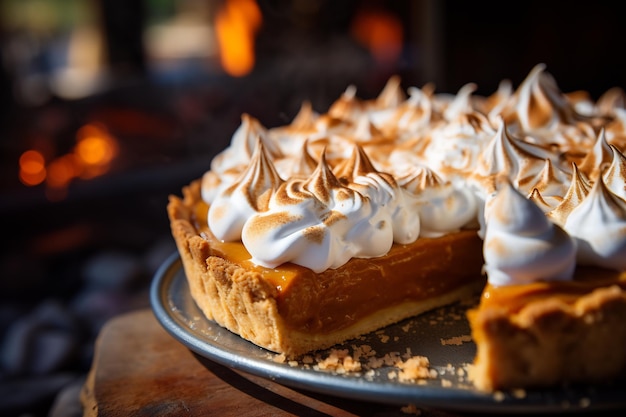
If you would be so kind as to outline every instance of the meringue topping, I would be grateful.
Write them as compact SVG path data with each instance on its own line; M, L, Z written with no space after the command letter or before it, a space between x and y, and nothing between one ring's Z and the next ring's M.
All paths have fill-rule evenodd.
M613 157L613 153L611 148L606 140L605 132L603 128L598 135L591 151L586 154L579 167L579 169L583 172L593 181L597 179L602 173Z
M589 192L591 184L584 174L580 171L575 163L572 163L573 169L571 180L567 191L559 204L547 213L547 216L554 222L562 227L563 227L567 218L572 210L582 202Z
M254 263L272 268L286 262L292 262L309 268L316 272L321 272L329 268L336 268L346 263L351 257L374 257L386 254L393 243L392 219L389 213L366 196L341 184L322 156L317 169L308 180L292 179L284 183L272 196L267 211L254 213L245 223L241 235L242 241L250 253Z
M240 239L243 226L251 215L258 212L268 210L270 197L283 181L276 171L265 149L263 142L259 139L248 168L242 174L238 181L223 188L209 207L207 222L213 233L219 239L225 241L236 241Z
M611 192L600 177L592 187L589 193L581 203L571 211L564 226L565 230L576 239L578 248L577 253L578 264L597 266L622 271L626 270L626 201Z
M613 145L609 145L613 156L610 164L603 174L603 180L607 187L615 194L625 200L626 200L626 157Z
M587 94L563 94L543 63L535 66L516 91L509 80L502 81L493 95L485 97L476 96L477 85L468 82L455 94L436 94L433 84L401 90L399 76L391 77L376 99L360 100L355 86L349 86L324 114L315 112L309 102L304 102L291 123L267 129L254 117L244 114L229 146L213 159L201 182L202 197L209 205L208 224L216 238L226 241L241 240L256 263L270 268L290 261L318 272L339 266L353 258L382 256L395 244L406 244L420 238L435 237L473 227L484 240L485 270L497 286L547 279L568 279L577 255L580 262L613 268L626 268L615 253L623 250L623 222L626 199L626 164L623 152L626 145L626 113L618 90L608 93L595 104Z
M484 269L491 284L495 286L530 283L539 280L567 280L572 279L576 264L576 246L573 240L562 228L548 220L541 209L518 192L509 181L505 181L494 196L486 203L485 214L487 227L484 239L483 253L485 260Z

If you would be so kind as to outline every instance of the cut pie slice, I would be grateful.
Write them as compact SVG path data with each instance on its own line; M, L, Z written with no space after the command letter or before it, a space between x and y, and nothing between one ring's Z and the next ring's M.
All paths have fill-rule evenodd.
M227 329L264 348L291 357L331 346L432 309L477 295L486 283L482 273L481 241L475 230L465 230L436 238L421 238L408 245L394 244L387 255L370 259L354 258L341 267L316 273L307 268L288 263L275 268L266 268L254 264L241 242L221 242L213 236L206 224L208 206L200 197L200 181L196 181L183 189L183 199L171 196L168 208L172 231L183 263L193 298L206 316Z
M555 386L564 383L597 383L611 381L623 376L626 370L626 327L623 322L626 315L626 273L600 269L579 267L573 281L563 282L539 282L531 284L495 287L489 284L485 288L478 307L468 312L473 339L477 346L477 353L471 375L476 387L488 391L518 388Z
M504 182L486 206L486 231L484 235L483 254L488 281L478 306L468 312L470 328L478 350L471 375L477 388L488 390L554 386L569 383L595 383L618 379L626 370L626 272L585 262L581 256L587 252L610 254L614 265L624 256L621 237L608 231L621 229L606 225L620 225L620 216L604 211L603 216L616 222L596 222L595 230L605 234L600 246L589 240L575 240L574 234L585 229L584 221L577 221L573 227L570 222L586 210L586 206L619 208L619 203L610 204L603 197L601 183L597 183L584 201L571 212L566 223L569 233L546 218L541 209L514 189L510 183ZM585 233L584 239L589 239L591 234Z

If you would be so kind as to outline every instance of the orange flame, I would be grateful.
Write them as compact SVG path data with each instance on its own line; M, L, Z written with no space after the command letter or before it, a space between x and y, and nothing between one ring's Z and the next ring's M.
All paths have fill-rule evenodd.
M358 12L351 26L351 32L354 38L366 47L371 53L374 58L379 64L386 65L394 64L401 55L403 42L403 33L402 24L399 18L391 13L381 10L369 10L365 9Z
M80 174L81 178L92 178L106 172L112 160L117 156L118 150L117 142L109 134L103 127L93 124L87 124L80 129L77 133L77 143L74 150L78 163L84 168Z
M243 76L251 72L255 64L254 41L255 34L261 24L262 20L260 9L254 0L226 0L224 6L217 12L215 24L217 39L220 51L220 57L222 68L230 75L237 77Z

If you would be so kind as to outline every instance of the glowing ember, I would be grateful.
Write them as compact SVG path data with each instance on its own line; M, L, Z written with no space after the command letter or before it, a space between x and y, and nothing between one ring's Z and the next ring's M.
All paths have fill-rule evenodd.
M118 150L117 143L108 133L105 129L97 125L88 124L82 127L77 134L77 143L74 150L76 156L84 167L86 171L84 177L93 177L94 175L100 175L103 167L108 169L108 166L117 154Z
M111 163L117 155L119 150L117 142L104 127L94 124L87 124L77 131L76 144L71 152L56 158L46 164L45 157L37 150L27 150L21 156L19 162L19 178L24 185L35 186L45 182L49 198L58 200L60 196L64 196L65 192L71 181L77 178L89 179L106 173L109 169Z
M31 186L38 185L44 181L47 173L45 165L45 160L43 156L40 152L33 150L28 150L21 155L19 161L19 177L21 182L26 185Z

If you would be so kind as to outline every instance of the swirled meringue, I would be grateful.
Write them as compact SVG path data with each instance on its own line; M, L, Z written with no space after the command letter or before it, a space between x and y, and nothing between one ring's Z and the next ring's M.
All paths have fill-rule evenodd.
M586 176L578 169L576 164L572 162L573 170L571 179L567 191L559 204L546 213L547 217L560 226L564 227L566 220L570 213L587 195L591 187L591 184Z
M422 90L416 87L410 87L408 90L409 98L394 109L383 122L378 121L377 126L389 136L397 135L399 141L403 142L422 135L433 121L432 97Z
M476 111L471 110L467 112L449 112L449 114L456 114L456 118L447 122L442 122L433 127L430 135L430 140L424 154L424 159L431 168L448 178L455 176L462 176L468 174L473 170L484 147L496 132L485 115Z
M626 200L626 156L621 152L614 145L610 145L613 156L610 164L605 171L603 175L603 179L608 188L615 194L625 200Z
M479 102L475 103L479 110L487 115L492 124L497 125L497 120L503 110L511 98L513 93L512 84L510 80L502 80L498 85L497 91Z
M592 265L622 271L626 270L626 201L617 196L608 189L603 180L599 179L593 185L589 193L581 203L571 211L565 223L564 228L569 234L576 238L578 247L577 256L578 263L582 265Z
M351 257L374 257L386 254L393 243L392 219L388 211L360 193L342 185L332 172L323 157L313 175L309 180L293 179L284 183L270 199L267 210L253 214L244 225L241 236L242 240L252 257L252 261L260 265L271 268L286 262L295 263L319 272L345 264Z
M262 143L259 139L248 168L236 182L226 186L220 190L209 208L207 221L210 228L215 237L224 241L236 241L240 239L243 227L250 216L258 212L267 210L271 196L278 188L283 181L276 171Z
M437 237L460 230L467 225L476 221L477 215L477 200L473 192L467 187L459 188L455 187L452 182L443 179L428 167L422 166L414 169L398 180L399 184L413 193L417 198L419 202L418 208L421 225L420 237Z
M320 119L320 115L314 111L310 101L304 101L294 119L288 124L267 129L267 135L271 141L279 147L284 156L292 156L300 154L305 142L317 139L325 134L321 132L316 125Z
M543 169L534 177L528 177L521 179L518 188L521 192L531 189L532 194L535 190L539 192L546 203L553 207L559 204L569 187L569 178L572 172L567 172L559 166L555 166L551 159L545 159Z
M234 169L241 171L247 166L251 159L256 147L257 140L260 140L263 144L270 156L280 157L282 153L281 149L269 138L267 129L261 124L259 120L245 113L241 117L241 122L239 126L235 131L227 148L212 159L211 164L211 170L217 173L223 173L229 170Z
M472 175L477 181L481 182L487 193L493 191L493 179L503 175L507 177L516 187L520 187L538 177L544 166L546 159L552 156L544 147L525 142L515 137L510 133L504 120L499 118L498 129L480 155L476 168ZM528 186L523 192L528 193L532 190Z
M419 213L418 199L414 194L399 186L392 175L376 170L362 147L355 145L352 156L342 167L338 168L338 176L346 186L368 197L376 205L385 209L390 214L394 242L402 244L412 243L419 237L421 224Z
M604 170L610 163L613 157L613 153L611 148L606 140L605 131L601 129L591 150L587 153L582 161L579 165L579 169L586 174L591 181L595 181L600 176Z
M626 109L622 108L614 108L613 111L614 116L612 120L606 124L605 129L606 138L609 143L614 145L621 149L626 149Z
M501 115L510 127L511 132L520 137L529 136L538 143L544 145L557 144L567 150L590 144L595 138L595 132L593 128L593 119L578 113L573 105L561 91L552 75L545 71L546 65L542 63L533 67L531 71L515 92L506 107L502 109Z
M574 240L559 226L550 222L539 208L516 190L509 181L504 181L493 198L488 201L485 208L486 230L483 251L485 262L484 269L491 284L495 286L524 284L544 280L567 280L572 279L576 264L576 246Z

